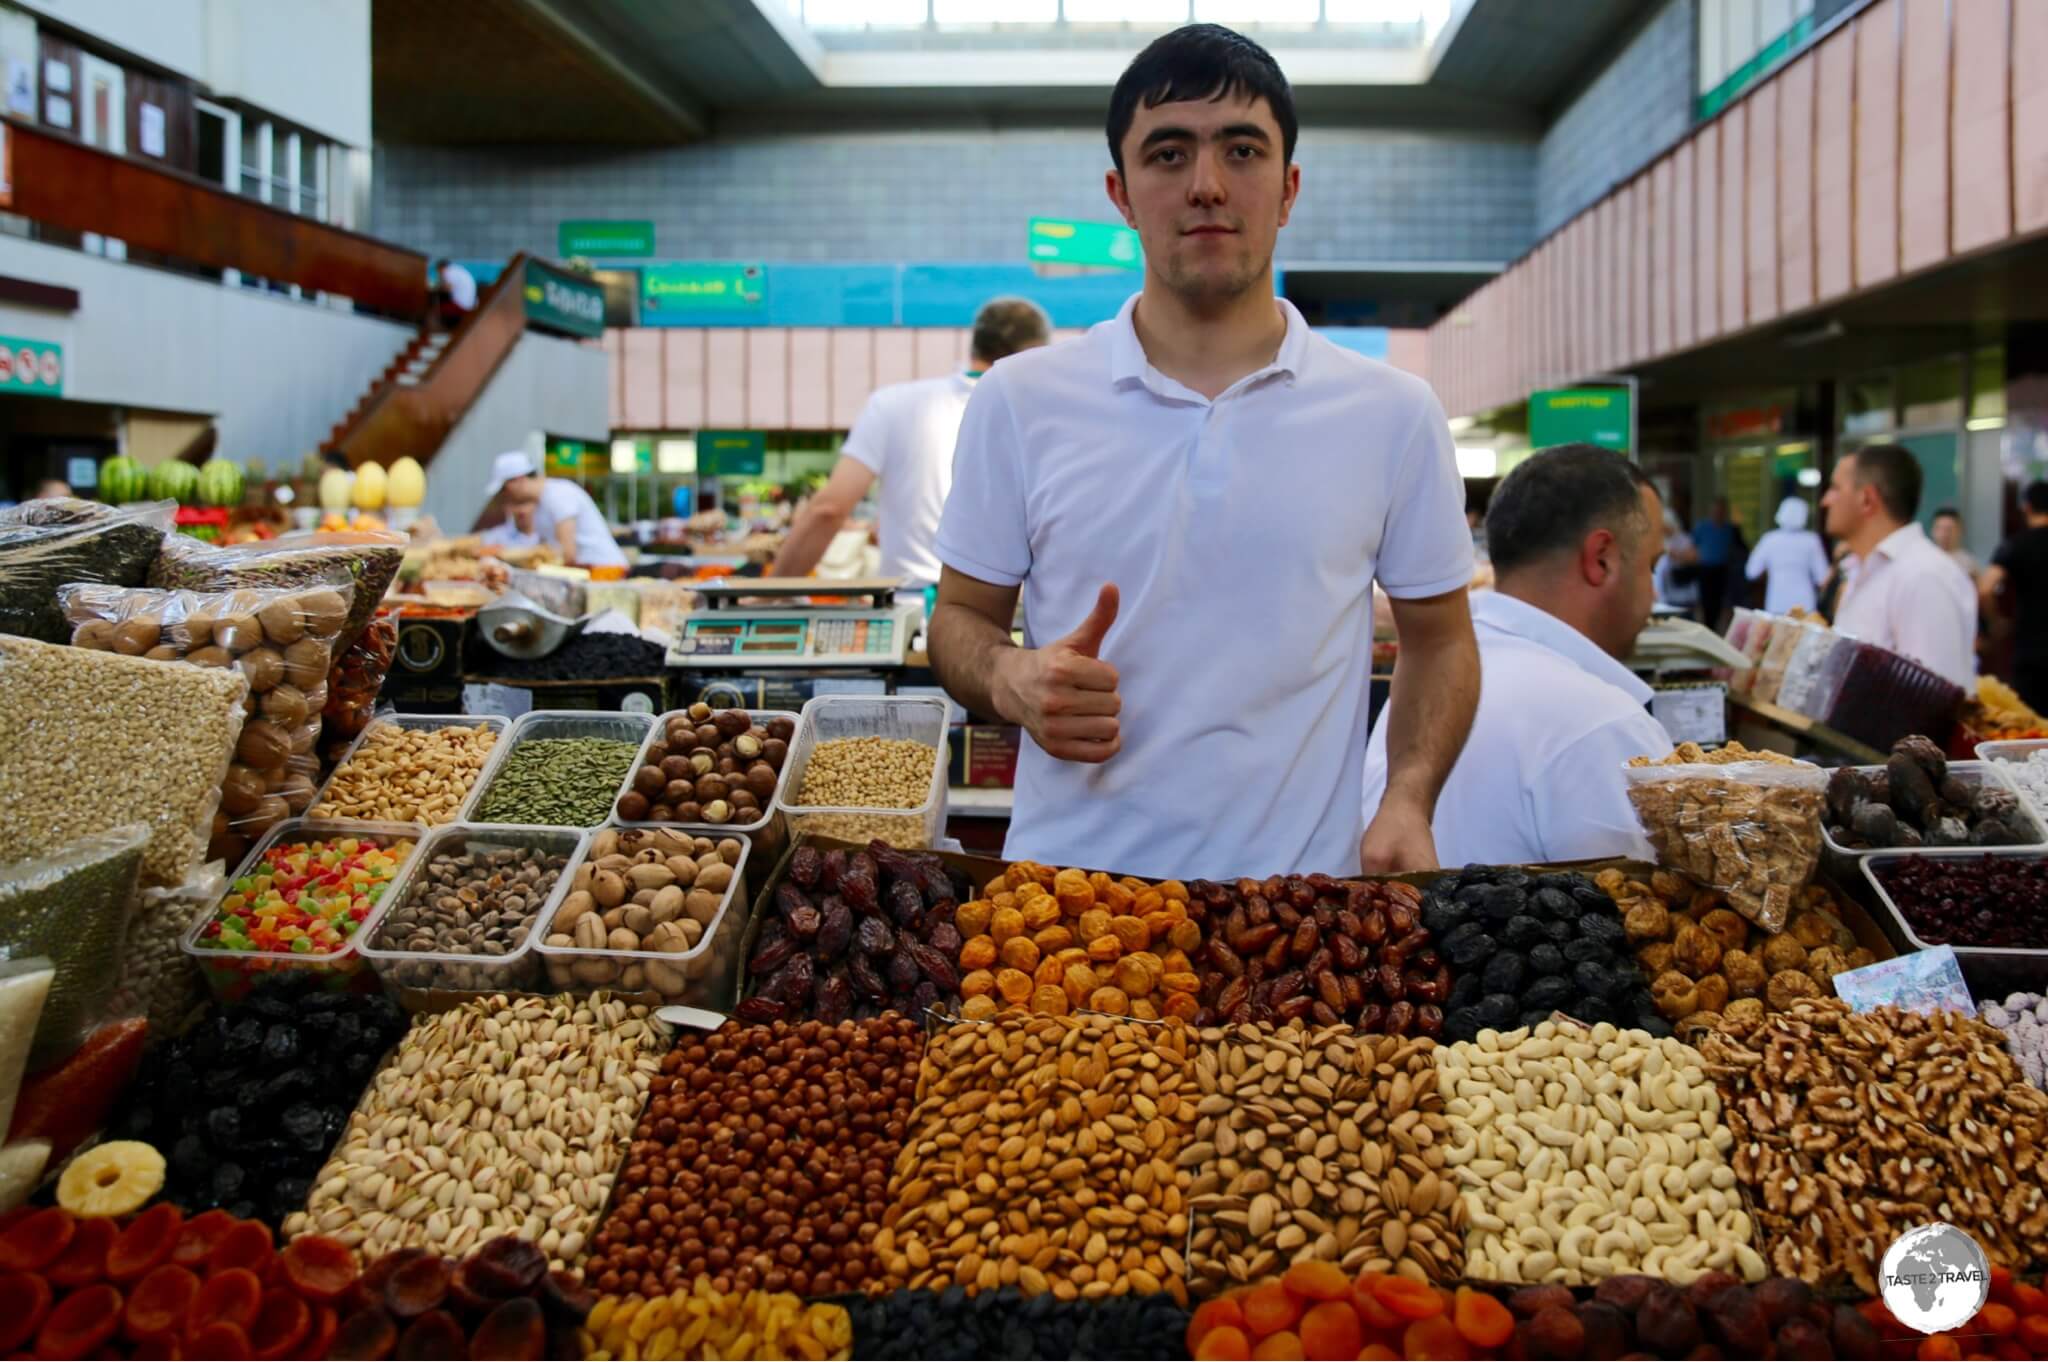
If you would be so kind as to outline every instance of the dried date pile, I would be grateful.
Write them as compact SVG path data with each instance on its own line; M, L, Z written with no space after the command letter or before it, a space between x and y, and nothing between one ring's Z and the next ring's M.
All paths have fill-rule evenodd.
M750 1023L814 1018L830 1024L892 1008L914 1013L958 997L960 978L955 962L963 943L954 916L970 886L929 853L901 852L878 840L855 852L797 847L748 961L749 995L735 1013Z
M1422 893L1413 886L1395 882L1351 882L1313 875L1239 880L1230 885L1200 880L1189 884L1189 917L1201 927L1204 940L1194 960L1201 984L1199 1025L1302 1021L1324 1026L1350 1022L1360 1032L1438 1037L1445 1030L1443 1006L1453 990L1451 972L1421 920Z

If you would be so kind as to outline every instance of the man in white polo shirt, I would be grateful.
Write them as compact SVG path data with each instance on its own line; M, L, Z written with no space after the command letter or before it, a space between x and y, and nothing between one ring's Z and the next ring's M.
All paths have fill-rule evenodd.
M1085 337L1012 357L981 380L964 416L938 548L944 567L929 649L941 682L967 708L1026 728L1006 855L1145 875L1199 877L1428 868L1436 863L1429 818L1477 702L1477 659L1466 600L1473 555L1454 452L1441 410L1423 382L1322 341L1272 288L1271 252L1299 191L1294 110L1285 79L1264 49L1225 28L1191 24L1156 41L1130 65L1111 96L1109 197L1142 238L1144 291ZM1374 577L1391 597L1403 647L1389 706L1391 789L1369 831L1360 816ZM1030 637L1022 649L1009 636L1020 588Z
M1629 458L1590 445L1574 444L1543 450L1516 467L1494 492L1486 517L1487 542L1496 574L1496 590L1474 594L1473 610L1482 670L1481 696L1466 749L1444 786L1432 826L1445 864L1527 864L1621 855L1652 857L1627 797L1622 767L1633 756L1664 757L1673 749L1666 731L1646 710L1652 689L1624 665L1656 601L1655 567L1664 550L1663 509L1656 491ZM1387 724L1376 728L1366 758L1364 806L1369 819L1384 797L1387 780Z
M1914 454L1898 445L1876 443L1838 461L1823 501L1827 532L1845 542L1849 551L1832 626L1843 633L1910 658L1972 693L1975 686L1976 591L1966 573L1928 537L1916 519L1924 478Z

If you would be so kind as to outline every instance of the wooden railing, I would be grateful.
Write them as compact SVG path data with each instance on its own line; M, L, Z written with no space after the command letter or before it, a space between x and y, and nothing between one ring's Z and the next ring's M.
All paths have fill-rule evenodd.
M387 465L402 455L428 462L527 329L523 289L527 254L515 255L454 333L447 346L417 384L402 385L390 380L337 440L336 446L353 467L369 460Z
M49 227L105 235L190 265L223 269L345 297L369 310L415 322L425 317L430 303L425 255L233 194L223 187L147 160L111 153L11 117L0 117L6 150L0 208Z

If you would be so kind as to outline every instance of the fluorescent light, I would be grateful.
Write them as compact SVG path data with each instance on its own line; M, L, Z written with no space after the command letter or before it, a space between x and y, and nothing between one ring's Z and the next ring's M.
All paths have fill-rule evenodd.
M1966 429L1971 432L2002 429L2006 426L2005 417L1984 417L1971 419L1966 422Z
M610 472L617 474L631 474L635 471L637 442L631 439L614 439L610 445L609 458Z
M1457 416L1449 418L1447 424L1448 428L1453 435L1465 433L1476 424L1474 418L1467 416Z
M1492 448L1484 446L1457 446L1456 453L1458 470L1462 478L1490 478L1496 475L1498 464L1498 452Z
M697 468L697 451L694 437L663 439L657 442L655 452L657 472L668 474L693 474Z
M1796 475L1796 481L1801 487L1810 488L1821 486L1822 476L1817 468L1808 467L1800 469Z

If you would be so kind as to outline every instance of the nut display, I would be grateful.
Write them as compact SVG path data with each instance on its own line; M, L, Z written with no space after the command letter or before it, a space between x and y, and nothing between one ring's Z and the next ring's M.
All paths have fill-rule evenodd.
M507 1232L537 1243L557 1271L579 1260L596 1224L668 1041L647 1010L599 994L583 999L490 997L416 1020L360 1100L336 1149L318 1175L306 1210L285 1220L285 1234L327 1233L368 1257L411 1246L455 1256Z
M1445 1037L1470 1041L1483 1030L1540 1025L1560 1010L1585 1023L1616 1023L1664 1035L1670 1032L1628 948L1623 922L1612 899L1583 875L1469 868L1433 882L1422 902L1419 922L1436 936L1439 952L1458 972L1448 996Z
M604 829L595 834L586 857L573 870L570 890L556 911L544 945L574 954L543 954L551 983L559 988L615 987L629 993L647 992L673 1001L686 998L699 981L730 965L730 955L703 950L705 936L732 894L746 848L737 837L713 839L664 828Z
M945 1292L899 1291L847 1303L857 1348L861 1358L914 1360L939 1357L1026 1359L1147 1359L1175 1356L1172 1343L1186 1330L1189 1312L1167 1295L1141 1295L1068 1303L1047 1296L1027 1297L1014 1287L971 1296L956 1287Z
M1660 1013L1684 1031L1727 1024L1738 1033L1758 1023L1767 1011L1781 1011L1804 997L1832 996L1834 975L1875 962L1873 955L1841 921L1831 892L1816 884L1800 891L1786 929L1769 934L1726 907L1722 896L1669 871L1656 871L1647 884L1613 868L1596 874L1595 884L1617 902L1630 945Z
M241 730L248 682L238 669L160 666L141 658L0 636L0 862L21 860L133 822L151 828L140 866L143 885L181 885L201 860L227 768Z
M1165 1291L1185 1305L1186 1194L1193 1177L1178 1163L1195 1120L1188 1029L1178 1022L1146 1023L1102 1015L1064 1016L1010 1012L988 1022L963 1022L935 1035L926 1050L910 1132L890 1182L891 1204L872 1249L892 1281L915 1288L989 1290L1014 1284L1028 1295L1052 1294L1062 1300Z
M2006 846L2032 844L2041 839L2032 819L2023 811L2019 796L1978 771L1952 771L1941 748L1925 737L1912 736L1898 740L1882 770L1848 767L1832 771L1827 786L1828 833L1836 843L1858 850L1904 847Z
M1914 856L1872 864L1877 879L1914 935L1927 944L2037 949L2048 939L2048 857L1993 856L1940 858Z
M1940 1219L1977 1237L1993 1259L2021 1271L2048 1259L2048 1196L2041 1184L2041 1151L2048 1142L2048 1094L2025 1083L1998 1030L1970 1016L1944 1011L1920 1014L1887 1006L1856 1014L1838 1000L1821 998L1771 1016L1746 1039L1708 1032L1698 1045L1725 1094L1727 1123L1734 1139L1730 1165L1750 1193L1772 1270L1820 1286L1848 1283L1874 1294L1881 1257L1905 1228Z
M318 735L336 636L348 616L350 589L320 586L290 592L245 590L215 594L75 585L58 592L73 628L73 646L221 669L238 668L249 682L245 720L224 782L208 855L236 863L256 840L286 817L303 814L313 800L317 765L290 761L311 754Z
M522 738L505 754L470 817L476 822L591 827L603 823L611 811L614 796L639 750L634 742L600 737Z
M181 942L196 917L214 907L224 882L218 875L203 874L179 888L144 890L128 924L119 977L108 1005L110 1015L141 1015L148 1020L152 1040L178 1035L201 1000L205 984Z
M1155 1021L1165 1015L1190 1021L1197 1015L1199 978L1188 953L1200 946L1200 930L1190 918L1189 889L1176 880L1150 885L1133 877L1113 881L1108 875L1020 862L983 888L982 895L960 905L955 918L963 1016L983 1019L1010 1005L1053 1014L1079 1008Z
M416 1249L398 1250L370 1261L363 1272L362 1291L341 1298L342 1317L327 1356L339 1358L418 1357L486 1357L502 1359L582 1358L580 1329L595 1300L571 1275L549 1271L545 1255L527 1240L505 1234L489 1240L460 1262Z
M679 822L689 824L754 824L763 820L773 801L796 727L790 716L778 715L757 722L745 709L716 710L702 702L665 717L664 725L640 757L630 788L618 797L614 813L621 822Z
M1452 981L1451 971L1419 914L1422 893L1407 883L1345 882L1317 875L1238 880L1231 886L1202 880L1191 885L1189 914L1203 937L1197 958L1201 1023L1306 1021L1325 1026L1348 1020L1365 1033L1440 1035Z
M584 1324L582 1356L600 1362L627 1356L646 1360L773 1356L818 1359L846 1359L852 1355L853 1329L845 1306L824 1302L807 1304L797 1294L781 1291L725 1291L699 1276L692 1287L650 1297L608 1295L600 1299Z
M1365 1271L1397 1274L1420 1281L1456 1279L1463 1264L1463 1204L1444 1162L1448 1131L1428 1039L1361 1036L1341 1027L1276 1029L1246 1025L1204 1030L1194 1066L1197 1120L1193 1141L1183 1146L1179 1164L1194 1174L1188 1196L1195 1223L1189 1258L1190 1287L1200 1296L1273 1275L1295 1262L1335 1263L1347 1278Z
M787 877L775 892L772 915L763 923L748 960L748 995L735 1014L747 1022L814 1017L829 1024L892 1007L915 1015L958 996L962 979L953 962L963 946L955 908L969 887L934 855L904 852L879 842L851 853L800 846L791 855Z
M2037 993L2013 993L1998 1002L1986 1000L1980 1003L1980 1018L2003 1032L2006 1045L2028 1082L2039 1088L2048 1086L2048 999Z
M539 973L530 957L509 974L505 966L487 963L517 953L567 867L574 843L571 837L558 836L551 847L541 835L523 842L514 834L495 835L481 831L436 841L406 881L401 898L380 918L370 948L438 958L397 960L384 967L387 978L403 987L466 990L523 987ZM448 957L482 957L475 966Z
M888 1180L911 1120L923 1040L916 1020L894 1014L864 1021L759 1025L729 1023L716 1032L683 1040L664 1057L619 1180L615 1205L594 1239L583 1275L599 1292L654 1295L702 1282L720 1292L763 1290L810 1297L862 1290L884 1277L873 1241L889 1205Z
M1476 1040L1438 1048L1435 1066L1451 1131L1446 1159L1464 1192L1467 1214L1466 1273L1487 1280L1575 1285L1642 1271L1683 1284L1711 1270L1759 1281L1767 1272L1726 1156L1735 1137L1720 1120L1721 1100L1698 1052L1674 1039L1611 1026L1546 1022L1530 1030L1483 1031Z
M1817 767L1766 751L1751 751L1734 742L1709 754L1690 742L1662 761L1632 758L1627 774L1628 797L1661 862L1725 894L1731 907L1773 933L1784 928L1795 892L1811 878L1822 848L1821 822L1828 776Z
M805 809L921 809L932 800L935 771L944 765L944 753L925 742L867 736L830 739L816 743L810 751L795 798L784 801ZM796 823L798 830L851 842L882 839L900 847L922 847L930 834L922 815L909 817L862 813L805 813Z
M417 822L430 827L453 821L494 750L499 737L498 727L487 724L468 725L457 721L444 726L420 727L389 722L374 722L358 746L335 772L310 814L319 818Z

